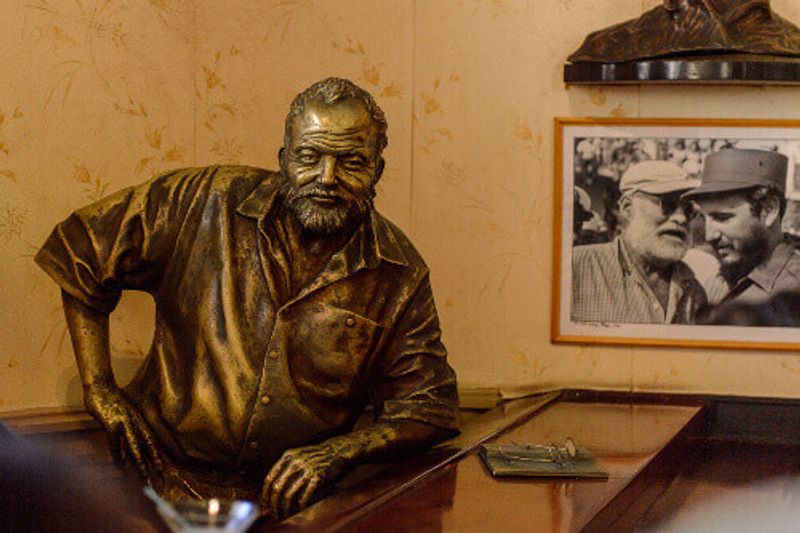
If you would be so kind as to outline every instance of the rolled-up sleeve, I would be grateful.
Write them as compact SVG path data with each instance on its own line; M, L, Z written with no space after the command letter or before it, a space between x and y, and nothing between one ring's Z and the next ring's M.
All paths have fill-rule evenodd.
M441 332L428 275L426 274L399 320L383 364L375 402L379 420L414 420L452 431L458 431L458 398L455 373L448 363L446 350L441 340Z
M62 289L85 304L102 312L109 312L114 309L124 288L153 292L157 287L164 260L169 255L176 232L180 224L175 221L185 215L186 208L181 204L187 188L194 188L191 168L164 175L144 184L126 189L79 210L57 225L35 257L36 263L60 285Z

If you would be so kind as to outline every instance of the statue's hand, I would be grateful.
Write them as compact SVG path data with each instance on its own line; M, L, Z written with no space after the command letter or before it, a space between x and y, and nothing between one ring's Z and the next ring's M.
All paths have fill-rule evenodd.
M349 463L346 453L338 447L327 442L317 445L313 445L286 450L267 475L262 488L261 503L263 509L269 509L273 517L282 518L307 506L320 488L339 479L347 470Z
M145 480L149 479L153 468L158 471L163 470L163 464L151 431L144 419L116 385L103 383L88 386L85 390L84 400L87 411L106 429L109 440L110 450L114 460L121 464L127 459L131 460Z

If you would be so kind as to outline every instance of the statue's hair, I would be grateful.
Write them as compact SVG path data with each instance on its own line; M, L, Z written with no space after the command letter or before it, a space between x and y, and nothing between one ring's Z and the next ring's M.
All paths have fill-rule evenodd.
M288 145L291 123L294 118L302 115L308 103L315 100L322 100L325 104L330 105L343 100L354 99L361 103L373 120L378 129L378 154L388 145L387 130L388 124L384 113L369 93L349 80L335 77L330 77L312 85L297 95L291 104L285 123L285 139L284 144Z

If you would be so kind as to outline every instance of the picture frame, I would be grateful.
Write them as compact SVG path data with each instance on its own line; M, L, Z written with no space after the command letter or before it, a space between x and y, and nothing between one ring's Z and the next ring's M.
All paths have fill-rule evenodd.
M788 157L785 195L788 205L782 228L787 239L800 234L800 169L794 170L800 162L800 120L773 120L582 118L554 118L554 236L551 342L563 343L773 350L800 350L800 327L746 325L680 320L676 323L621 321L580 317L581 301L573 301L573 285L579 279L573 271L573 254L579 246L614 242L621 233L619 211L619 180L630 165L643 160L666 160L680 165L691 178L700 178L706 155L722 149L733 148L778 151ZM691 269L706 291L713 276L719 273L719 260L709 246L703 239L703 215L693 219L687 231L687 251L681 262L692 265ZM585 282L574 294L586 300ZM597 294L600 299L603 280L597 279ZM586 249L577 253L585 256ZM790 217L793 208L796 214Z

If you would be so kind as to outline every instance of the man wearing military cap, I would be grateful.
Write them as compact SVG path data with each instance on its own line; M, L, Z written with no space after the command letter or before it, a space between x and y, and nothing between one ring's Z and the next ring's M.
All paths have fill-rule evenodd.
M682 195L700 184L697 180L690 179L685 171L676 164L664 161L646 161L631 166L621 178L619 208L621 219L621 234L611 242L577 247L573 250L571 319L578 322L637 323L692 323L696 312L706 303L705 293L689 268L681 261L687 249L688 225L691 214L691 203L682 199Z
M733 302L751 304L767 303L777 293L800 290L800 256L784 239L781 229L781 222L786 204L784 195L788 164L788 158L780 153L762 150L729 149L713 153L706 158L700 186L684 195L684 199L691 200L697 204L705 222L705 236L720 262L720 273L708 288L708 298L711 305Z

